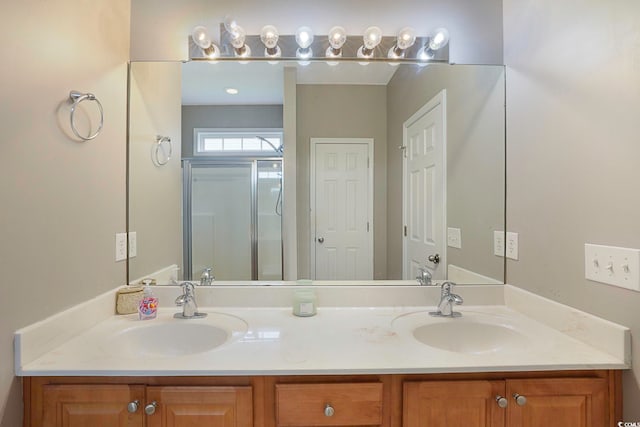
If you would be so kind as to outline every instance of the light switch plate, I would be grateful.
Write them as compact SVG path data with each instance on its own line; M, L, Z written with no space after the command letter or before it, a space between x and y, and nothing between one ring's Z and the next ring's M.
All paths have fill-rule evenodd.
M608 246L589 244L585 244L585 277L589 280L595 281L637 291L640 291L640 250L636 249Z
M135 232L129 232L128 234L129 252L128 250L129 258L137 257L137 233Z
M505 248L504 244L505 240L505 235L504 231L494 231L494 255L502 257L506 256L505 255Z
M126 259L127 255L127 233L116 233L115 238L115 261L121 261Z
M447 230L447 243L449 247L457 248L460 249L462 248L461 243L461 229L457 228L453 228L449 227Z
M514 260L518 260L518 233L512 232L507 232L506 235L505 251L506 257Z

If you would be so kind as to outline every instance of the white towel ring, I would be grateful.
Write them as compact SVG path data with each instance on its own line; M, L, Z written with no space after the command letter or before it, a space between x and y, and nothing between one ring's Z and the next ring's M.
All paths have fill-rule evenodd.
M153 162L158 166L163 166L167 164L171 158L172 154L172 142L170 137L166 136L156 135L156 144L154 148ZM168 145L168 153L165 153L164 144ZM160 151L161 149L163 152L163 160L161 160Z
M104 113L103 108L99 100L91 93L83 93L76 91L70 91L69 98L74 102L71 108L70 117L70 122L71 128L74 134L79 138L86 141L91 140L98 136L101 131L103 127L104 121ZM97 103L100 113L100 122L98 128L94 134L88 136L84 136L79 133L75 125L75 121L74 120L76 108L79 104L86 100L94 101Z

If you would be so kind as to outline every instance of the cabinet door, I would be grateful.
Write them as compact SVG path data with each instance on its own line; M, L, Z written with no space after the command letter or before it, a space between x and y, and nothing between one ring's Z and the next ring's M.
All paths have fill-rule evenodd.
M499 407L496 400L497 396L504 396L504 381L482 381L442 381L404 382L403 407L403 427L503 427L505 418L505 410Z
M159 386L155 387L147 387L147 405L155 401L157 405L153 414L147 416L147 427L178 427L205 426L228 427L251 427L253 423L252 390L250 386L240 387L193 386Z
M554 426L589 427L599 427L607 425L607 409L606 404L607 382L603 379L574 378L576 379L550 379L508 380L506 390L509 401L507 424L510 427L543 427ZM519 406L513 397L518 395L524 397Z
M43 390L43 427L108 427L143 427L143 418L142 403L144 399L144 386L115 385L44 385ZM128 411L129 403L137 401L137 409L132 413Z

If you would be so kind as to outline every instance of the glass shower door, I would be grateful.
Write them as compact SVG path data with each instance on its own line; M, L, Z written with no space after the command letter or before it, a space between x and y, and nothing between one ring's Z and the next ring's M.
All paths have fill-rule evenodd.
M205 160L191 159L183 161L184 173L184 276L186 280L199 280L204 269L212 268L215 279L227 281L270 280L283 280L282 237L282 159Z
M191 239L190 255L191 261L190 265L191 271L184 272L194 280L198 280L203 270L211 266L216 280L252 280L252 222L253 218L252 189L252 163L241 163L227 165L215 164L191 164L191 196L190 235Z
M257 160L257 266L258 280L282 280L282 180L282 160Z

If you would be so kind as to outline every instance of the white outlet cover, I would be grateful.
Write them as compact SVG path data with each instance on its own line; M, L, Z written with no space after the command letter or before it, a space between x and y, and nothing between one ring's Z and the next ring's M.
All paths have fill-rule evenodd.
M137 233L135 232L129 232L128 236L129 248L129 258L132 258L137 256Z
M494 255L502 257L504 257L505 254L504 249L504 231L494 231Z
M115 244L115 261L121 261L126 259L127 255L127 233L116 233Z
M461 249L462 248L461 239L461 229L457 228L453 228L449 227L447 230L447 245L450 247Z
M585 244L585 277L589 280L616 286L637 291L640 291L640 250L638 249L589 244Z
M506 234L505 251L506 257L514 260L518 260L518 233L512 232L507 232Z

